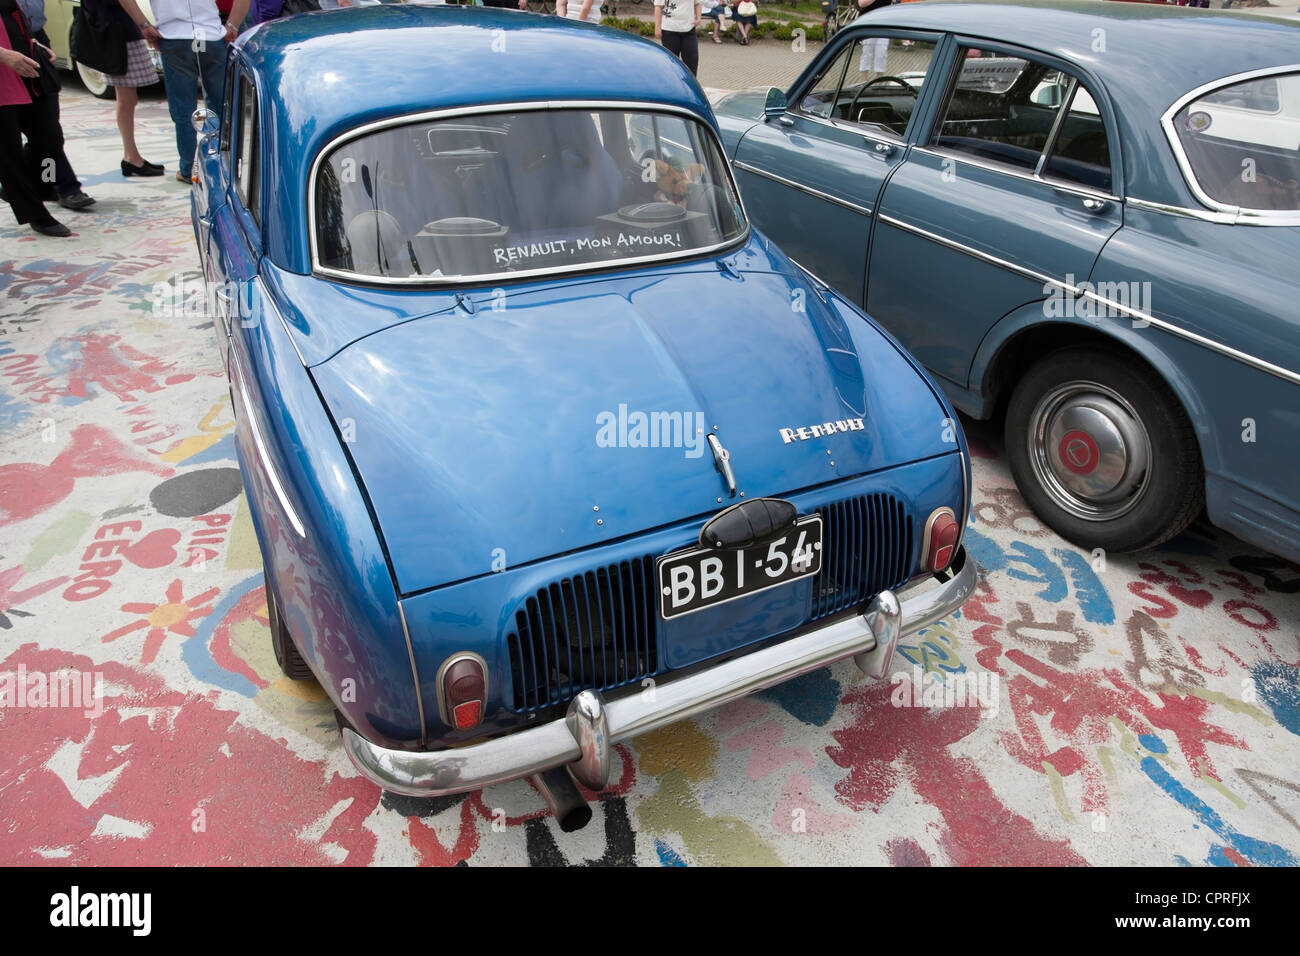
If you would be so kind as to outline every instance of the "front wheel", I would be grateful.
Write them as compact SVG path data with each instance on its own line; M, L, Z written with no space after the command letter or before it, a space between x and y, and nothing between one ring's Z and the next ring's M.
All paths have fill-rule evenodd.
M1204 504L1204 482L1197 441L1192 427L1175 396L1149 369L1119 352L1074 347L1053 353L1032 367L1014 388L1005 419L1005 442L1012 473L1026 501L1041 520L1064 537L1085 548L1128 552L1153 547L1179 533L1198 515Z

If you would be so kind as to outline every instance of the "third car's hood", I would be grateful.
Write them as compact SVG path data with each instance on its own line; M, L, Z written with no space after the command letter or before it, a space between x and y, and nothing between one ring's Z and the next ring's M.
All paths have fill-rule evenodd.
M312 371L368 494L403 593L426 589L717 511L733 502L704 436L713 433L730 454L739 489L748 497L777 495L957 449L940 403L926 381L872 324L823 300L801 276L763 272L725 273L707 264L690 271L582 280L506 296L495 311L486 293L473 315L461 310L399 324L357 341Z

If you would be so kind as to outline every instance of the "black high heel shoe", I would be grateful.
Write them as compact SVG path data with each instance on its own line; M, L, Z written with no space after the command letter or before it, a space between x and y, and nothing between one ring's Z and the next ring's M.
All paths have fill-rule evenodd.
M164 168L162 165L150 163L146 160L137 166L129 163L124 160L120 162L123 177L136 176L147 177L164 175Z

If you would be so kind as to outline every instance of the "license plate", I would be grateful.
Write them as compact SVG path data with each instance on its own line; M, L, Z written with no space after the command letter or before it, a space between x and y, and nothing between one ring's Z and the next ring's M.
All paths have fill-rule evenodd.
M822 565L822 521L819 515L800 517L793 528L782 536L740 549L722 550L698 548L662 556L657 562L660 595L659 608L661 619L666 620L749 595L817 573Z

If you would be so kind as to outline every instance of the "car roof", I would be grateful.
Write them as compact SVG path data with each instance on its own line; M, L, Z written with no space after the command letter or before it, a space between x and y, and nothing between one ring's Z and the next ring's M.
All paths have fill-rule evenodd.
M1195 89L1241 73L1300 64L1300 25L1293 20L1163 4L1092 0L970 0L896 4L862 16L855 23L864 26L887 26L949 33L1011 44L1050 54L1077 66L1100 82L1113 107L1124 159L1123 181L1129 194L1154 202L1199 206L1188 190L1158 120L1176 102Z
M1300 63L1300 25L1292 20L1162 4L1091 0L979 0L957 2L932 1L892 5L864 16L857 22L949 32L1032 47L1087 67L1108 86L1113 98L1141 103L1158 117L1181 96L1202 85L1246 71Z
M266 159L273 167L263 181L276 183L262 247L275 263L296 272L308 272L305 203L310 167L318 151L341 133L375 121L421 111L488 104L564 100L636 100L688 109L717 127L702 90L678 60L658 45L625 33L560 18L492 8L410 4L387 4L307 13L262 24L237 40L237 59L252 71L257 84Z

